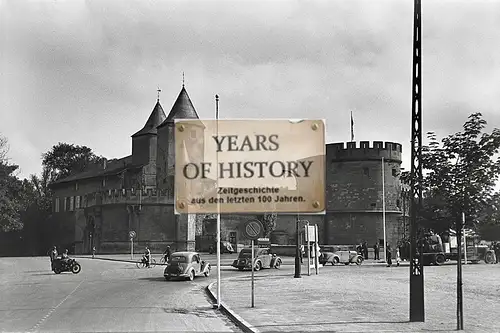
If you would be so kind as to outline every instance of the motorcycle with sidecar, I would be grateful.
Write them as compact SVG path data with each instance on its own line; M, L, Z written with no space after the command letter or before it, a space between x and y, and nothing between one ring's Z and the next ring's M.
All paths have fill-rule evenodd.
M78 274L81 270L81 266L75 259L67 258L66 259L60 258L56 258L52 263L52 269L54 273L59 274L62 272L71 272L74 274Z

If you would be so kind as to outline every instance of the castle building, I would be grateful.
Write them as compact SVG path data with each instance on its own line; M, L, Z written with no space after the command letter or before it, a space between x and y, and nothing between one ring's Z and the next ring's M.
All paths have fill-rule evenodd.
M119 159L107 160L98 168L70 176L52 184L53 196L53 213L50 223L53 233L50 243L70 248L72 253L90 253L94 245L99 253L128 252L130 245L129 231L135 231L134 244L139 247L147 245L154 251L163 251L167 245L172 245L174 249L206 251L216 236L216 214L174 214L174 178L175 162L174 119L199 119L196 111L184 86L183 86L167 117L158 99L144 126L132 136L132 154ZM326 215L279 214L271 237L272 244L287 245L295 244L297 218L317 225L321 244L338 245L342 244L353 245L365 241L372 245L383 240L383 190L382 185L384 180L386 233L388 242L394 245L402 238L400 199L401 185L399 179L402 149L399 143L373 141L373 143L362 141L359 145L355 142L326 144ZM242 237L240 228L242 222L262 216L247 214L222 214L221 219L221 240L227 240L237 247L250 243ZM191 136L194 141L203 135L204 128L192 128ZM384 166L384 176L382 176L382 162Z

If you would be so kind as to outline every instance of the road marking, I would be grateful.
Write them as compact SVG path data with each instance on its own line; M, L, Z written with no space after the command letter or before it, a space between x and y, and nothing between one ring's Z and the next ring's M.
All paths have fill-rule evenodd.
M32 332L37 330L39 326L47 320L55 310L61 306L80 286L85 280L82 280L61 302L54 307L51 308L49 312L34 325L28 332Z

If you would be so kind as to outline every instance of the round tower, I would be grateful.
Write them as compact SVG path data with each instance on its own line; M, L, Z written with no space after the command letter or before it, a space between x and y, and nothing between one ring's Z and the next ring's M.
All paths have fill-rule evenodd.
M385 225L387 242L395 249L398 240L402 237L399 222L402 213L400 207L400 172L402 148L400 143L375 141L371 143L367 141L358 142L338 143L327 144L326 151L326 193L325 240L327 244L339 244L354 245L364 241L368 243L369 250L377 242L382 245L384 237L383 217L384 197L383 192L385 192Z

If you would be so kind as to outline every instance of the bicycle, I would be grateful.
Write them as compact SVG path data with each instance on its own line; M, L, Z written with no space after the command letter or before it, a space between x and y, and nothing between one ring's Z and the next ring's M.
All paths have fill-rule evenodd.
M169 263L169 259L167 257L167 260L165 260L165 256L162 256L160 259L160 265L165 265Z
M143 257L141 260L142 261L137 262L136 265L137 268L146 268L147 266L147 264ZM156 265L156 261L155 259L151 257L150 260L149 268L154 268Z

